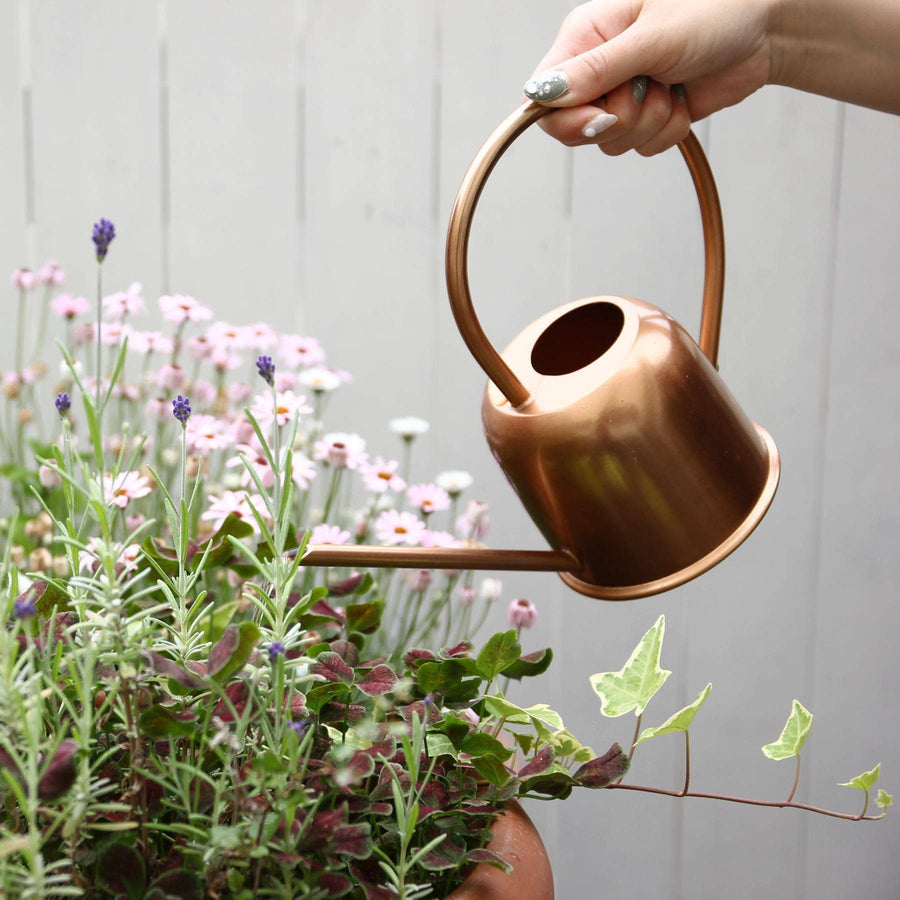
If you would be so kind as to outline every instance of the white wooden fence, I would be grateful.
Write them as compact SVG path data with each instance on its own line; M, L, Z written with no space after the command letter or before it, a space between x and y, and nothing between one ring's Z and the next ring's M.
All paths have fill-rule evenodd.
M483 378L455 333L442 285L443 231L458 181L479 143L518 101L520 87L550 42L569 4L563 0L272 0L250 3L233 0L0 0L0 273L55 257L66 267L73 290L91 291L90 224L102 215L114 220L120 234L107 264L108 285L142 281L146 298L168 291L192 294L235 323L259 321L319 337L334 363L355 373L356 385L333 403L331 424L367 434L372 445L394 452L386 422L393 415L419 414L433 423L418 460L423 479L446 467L475 472L478 495L492 504L494 546L543 546L483 445L478 415ZM900 119L773 87L697 126L716 175L724 209L729 262L720 371L747 411L773 434L783 453L783 479L774 507L750 541L716 570L669 595L618 605L592 601L568 591L555 576L504 577L507 598L529 596L542 613L526 643L556 648L557 662L541 682L520 688L520 699L550 702L576 734L599 749L631 738L633 721L602 719L587 680L593 672L617 668L660 611L669 618L663 664L676 672L648 714L654 725L712 681L714 691L694 725L692 786L778 800L789 792L793 769L764 759L758 747L777 737L795 696L816 714L798 798L855 812L859 795L837 785L882 760L884 788L900 790L899 433ZM699 222L690 182L678 154L610 160L591 149L566 150L533 129L505 157L485 192L472 239L472 289L486 331L501 345L542 312L575 297L617 292L656 302L693 330L697 326L702 274ZM854 824L796 813L619 792L583 792L563 804L531 804L552 852L559 898L892 898L900 895L900 820ZM640 747L631 780L679 787L682 744L662 739ZM490 624L505 624L501 605Z

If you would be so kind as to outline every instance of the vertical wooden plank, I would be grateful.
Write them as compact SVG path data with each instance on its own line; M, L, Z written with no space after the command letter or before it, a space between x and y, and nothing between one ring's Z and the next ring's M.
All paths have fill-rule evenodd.
M433 14L431 4L392 2L371 5L313 0L307 4L304 169L306 208L304 329L324 342L335 364L354 373L357 382L334 397L328 415L332 428L358 432L367 437L372 454L398 455L400 442L388 429L389 418L409 414L431 418L431 395L434 384L434 316L435 302L433 216L431 201L434 145L432 128ZM421 454L424 468L419 478L434 477ZM433 438L421 441L422 452L428 455Z
M825 434L819 590L814 664L816 721L811 739L811 802L833 803L856 813L862 806L862 794L834 785L882 763L880 785L893 794L900 783L900 702L896 689L900 668L895 644L900 628L897 585L900 581L900 471L896 451L900 440L900 366L895 337L900 329L898 236L900 232L900 178L895 164L900 154L900 120L867 110L847 107L840 200L840 225L835 262L834 314L829 363L829 399ZM900 824L890 809L884 822L840 829L840 823L816 820L809 824L808 897L844 896L887 897L896 895L900 872Z
M262 320L283 331L292 330L298 298L294 264L296 220L295 191L296 115L293 71L295 62L294 2L287 0L266 4L265 15L254 5L199 1L168 4L169 95L170 249L171 290L193 295L213 308L219 318L243 325Z
M487 335L500 350L527 324L558 303L568 276L569 192L567 150L550 141L535 126L516 141L497 166L484 191L473 224L469 258L469 275L476 312ZM459 184L478 147L521 101L521 87L549 45L569 3L547 3L523 16L521 4L502 0L488 4L472 0L439 3L443 52L441 122L440 223L441 242ZM439 386L437 426L443 453L476 476L477 496L491 503L492 531L488 541L502 547L546 547L545 541L535 529L487 449L480 421L480 406L486 378L461 341L442 288L437 343ZM522 639L528 651L552 645L557 649L566 611L559 601L566 590L556 576L501 573L505 596L487 623L486 633L507 627L504 610L513 597L525 597L538 604L541 619ZM553 860L558 896L580 896L560 855L565 850L558 828L561 812L554 803L529 805ZM547 676L512 686L511 698L524 703L545 702L558 709L567 670L560 654Z
M815 572L819 482L815 463L821 430L830 283L829 251L835 226L832 195L838 106L830 101L780 89L767 89L734 109L721 112L710 123L710 155L723 203L728 258L720 371L745 410L771 432L782 451L783 480L770 512L752 539L716 570L685 590L691 594L691 679L714 684L705 730L698 727L694 754L697 788L768 799L788 794L792 773L762 757L759 746L777 738L795 696L805 703L811 689L807 675L811 641L807 621L816 590ZM719 897L726 877L733 897L803 896L803 817L779 816L717 804L696 804L685 808L683 896ZM759 869L753 861L762 858L772 863Z
M30 89L30 84L23 84L24 79L29 78L22 55L22 41L28 39L27 3L8 3L0 5L0 114L5 125L0 134L0 200L4 213L0 220L0 277L5 297L11 299L15 294L8 281L10 273L16 268L35 265L35 261L28 258L25 240L26 226L26 197L28 186L24 133L23 87ZM12 341L5 341L0 369L5 370L13 367Z
M92 223L104 216L116 224L117 238L104 265L104 291L123 290L133 281L143 282L145 296L152 297L158 287L159 234L157 108L157 5L151 0L125 4L97 4L59 0L31 0L35 206L38 265L47 257L55 257L69 275L68 291L93 296L96 270L91 239Z

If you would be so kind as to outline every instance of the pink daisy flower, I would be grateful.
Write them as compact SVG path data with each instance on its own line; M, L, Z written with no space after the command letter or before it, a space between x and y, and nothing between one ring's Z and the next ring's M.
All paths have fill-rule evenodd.
M73 297L68 294L59 294L50 301L51 310L60 318L71 319L78 315L84 314L90 310L91 306L85 297Z
M190 452L195 452L204 455L227 448L231 443L226 423L216 416L195 414L188 419L185 428L187 445Z
M422 534L419 544L423 547L427 547L450 548L459 546L459 542L451 533L444 531L439 531L425 530Z
M36 281L35 275L30 269L21 268L13 271L11 278L11 284L20 291L29 291L34 288Z
M140 295L142 285L134 281L125 292L117 292L103 298L102 303L105 316L112 321L123 321L126 317L137 315L144 311L146 307L143 299Z
M359 434L334 432L324 435L322 439L315 443L313 456L315 460L323 462L335 468L342 468L357 469L366 464L369 458L365 450L365 441Z
M259 533L259 526L253 514L253 509L257 510L264 519L267 515L264 502L261 496L257 494L249 495L245 492L224 491L220 497L210 496L211 504L209 508L201 514L201 520L212 521L214 530L218 530L230 514L250 523L255 532Z
M459 589L457 595L457 599L460 605L467 607L472 606L475 600L476 596L475 588L469 585L462 585Z
M157 422L168 422L172 417L172 410L171 401L166 397L154 397L147 401L144 408L146 415L153 420Z
M477 541L482 541L490 529L490 520L488 514L489 508L488 504L478 501L470 501L465 513L457 519L456 526L457 532L462 538Z
M295 414L304 415L314 411L306 402L305 396L295 394L291 391L277 391L274 406L271 394L267 393L258 394L254 398L251 410L263 430L270 427L273 421L277 419L277 425L282 426L293 420Z
M246 327L245 334L247 346L259 350L264 350L274 346L278 343L278 335L271 326L264 322L260 322Z
M123 509L133 499L137 499L147 495L152 491L147 478L135 471L121 472L118 476L103 475L103 486L105 501L110 505L115 505Z
M446 491L435 484L418 484L408 487L407 494L410 504L419 509L426 516L433 512L447 510L450 506L452 500Z
M381 457L377 457L374 462L363 467L361 473L367 490L376 493L383 493L390 489L398 493L402 492L406 486L405 482L396 472L399 465L399 461L386 461Z
M322 544L341 545L346 543L350 538L350 531L342 530L339 526L324 524L320 524L313 528L310 536L309 543L314 544Z
M193 297L181 295L165 295L159 297L158 303L165 320L180 325L186 321L194 322L207 321L213 318L212 310L198 303Z
M129 350L133 351L140 355L145 356L155 352L165 356L172 353L174 346L172 338L164 335L158 331L132 331L129 335Z
M225 372L234 370L240 367L243 361L241 356L232 352L226 346L217 346L213 345L206 357L213 366L220 372Z
M314 338L291 334L282 336L280 348L280 354L286 365L290 368L308 367L325 363L325 353L318 341Z
M182 388L185 383L186 378L184 370L178 365L165 364L155 373L154 380L158 387L171 391L176 391Z
M37 280L41 285L59 287L65 282L65 274L62 268L53 260L48 260L37 273Z
M245 349L250 346L246 328L242 326L237 326L218 320L207 328L206 335L215 349L223 348L228 350Z
M521 629L522 628L530 628L538 620L538 614L536 606L529 600L522 598L517 598L510 603L507 614L508 622L511 628Z
M426 529L424 523L411 513L390 509L381 513L375 521L375 532L379 541L391 545L405 545L414 546L418 543Z

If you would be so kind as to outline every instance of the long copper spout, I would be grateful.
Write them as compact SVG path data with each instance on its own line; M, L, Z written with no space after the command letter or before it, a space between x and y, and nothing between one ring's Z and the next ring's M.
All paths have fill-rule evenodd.
M302 559L304 565L319 566L443 569L478 570L576 572L582 567L574 556L566 551L537 551L482 548L438 548L394 547L363 545L309 545Z

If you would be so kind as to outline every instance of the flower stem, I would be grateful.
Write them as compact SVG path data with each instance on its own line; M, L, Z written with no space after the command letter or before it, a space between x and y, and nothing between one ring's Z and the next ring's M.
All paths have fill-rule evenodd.
M684 729L685 745L685 777L684 786L681 793L683 797L689 793L690 777L690 752L689 733L688 729ZM788 799L791 800L793 796L793 791L791 795Z
M793 799L798 786L800 774L800 755L798 751L796 755L796 763L795 778L789 795L786 802L790 803Z

